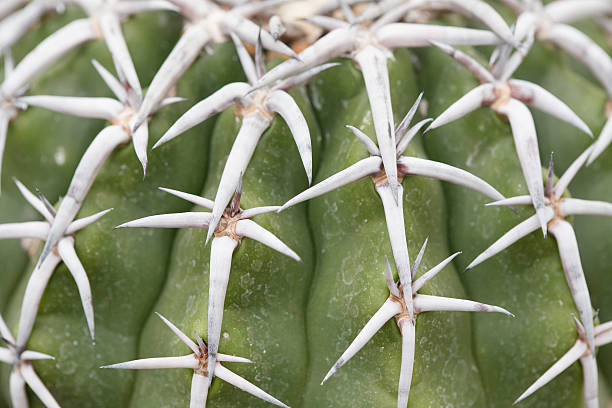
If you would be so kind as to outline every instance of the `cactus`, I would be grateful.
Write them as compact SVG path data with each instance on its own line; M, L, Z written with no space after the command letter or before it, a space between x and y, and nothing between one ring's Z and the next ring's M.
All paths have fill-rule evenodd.
M4 0L0 6L0 50L3 62L0 89L0 337L0 407L238 407L511 407L608 407L612 372L610 278L611 174L612 4L609 0L322 0L318 2L271 0Z

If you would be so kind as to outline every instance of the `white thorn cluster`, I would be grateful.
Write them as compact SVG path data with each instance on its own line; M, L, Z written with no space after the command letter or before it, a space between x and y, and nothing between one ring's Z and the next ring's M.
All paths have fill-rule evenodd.
M243 122L224 167L214 201L172 189L162 190L212 211L153 215L128 222L115 227L205 228L211 243L207 346L196 332L196 343L160 314L160 318L194 353L185 356L148 358L102 367L121 369L193 368L191 407L203 408L214 375L265 401L283 407L287 406L223 366L219 362L251 362L219 352L225 298L233 254L243 237L253 239L297 261L302 259L276 236L253 221L251 217L280 211L369 176L382 202L392 252L399 279L396 283L390 263L386 261L385 276L390 295L323 379L323 383L363 347L386 322L395 316L402 337L402 357L397 406L404 408L408 405L416 343L417 314L429 311L463 311L511 313L502 308L466 300L419 294L419 290L459 254L455 253L415 280L427 240L411 268L404 222L402 179L409 176L429 177L466 187L494 199L489 205L532 205L536 213L504 234L466 268L471 269L539 228L555 237L566 278L581 319L575 319L579 335L574 346L515 402L525 399L579 359L583 367L586 407L598 406L595 349L612 341L611 323L594 325L590 297L573 228L564 218L576 214L612 216L612 204L562 196L580 168L593 162L612 141L612 116L595 143L582 153L554 185L552 167L545 185L542 181L540 156L535 124L527 105L543 111L592 136L591 130L566 104L537 84L512 78L537 39L555 44L586 66L612 97L612 58L589 37L568 24L584 18L594 18L609 31L612 3L608 0L556 0L545 5L540 1L502 0L518 14L515 23L510 27L492 6L480 0L384 0L368 4L357 16L350 5L366 1L330 1L307 19L329 32L298 54L280 40L286 30L282 17L272 13L267 32L249 19L274 10L283 0L264 0L256 2L197 0L69 0L85 11L87 17L72 22L50 35L14 66L9 49L47 13L64 9L62 0L3 0L0 5L0 50L5 60L5 77L0 86L0 167L10 121L22 110L35 106L75 116L108 120L110 124L95 137L81 159L57 212L43 196L37 197L16 180L20 192L46 221L0 224L0 238L37 238L46 242L24 294L16 341L0 316L0 333L8 348L0 347L0 361L14 366L10 377L11 399L15 407L27 407L26 383L47 407L60 407L33 369L32 361L53 357L26 349L43 293L57 265L63 260L76 282L92 340L94 336L93 302L88 278L74 247L74 234L102 218L109 210L75 220L85 197L110 153L130 140L146 175L149 118L163 107L184 99L169 96L169 91L208 45L231 38L248 82L229 83L186 111L153 147L160 146L232 105ZM307 121L287 90L338 64L328 62L337 57L347 57L357 63L363 75L374 126L375 139L349 124L345 125L362 143L370 155L297 195L283 205L241 209L242 179L261 137L277 112L290 128L310 185L312 178L312 147ZM448 164L404 155L409 143L429 121L429 131L454 121L483 106L489 106L509 120L529 195L507 198L481 178ZM435 119L425 119L411 126L423 93L397 127L394 122L387 62L395 48L428 47L434 45L465 67L481 82ZM102 38L111 54L117 78L94 60L94 67L117 98L26 95L33 80L73 49ZM184 32L144 93L120 26L130 16L153 10L171 10L185 17ZM402 22L405 16L417 11L458 13L482 23L488 30ZM453 45L495 45L488 69ZM264 49L292 57L266 73ZM255 45L255 59L251 58L242 41ZM345 20L324 15L339 8Z

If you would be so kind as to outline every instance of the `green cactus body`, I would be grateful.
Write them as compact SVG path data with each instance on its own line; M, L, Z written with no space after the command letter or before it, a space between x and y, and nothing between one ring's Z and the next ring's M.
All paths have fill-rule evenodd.
M601 87L590 82L578 73L573 71L574 66L568 63L567 59L561 57L550 47L541 45L534 49L521 68L521 74L527 79L538 82L562 99L583 118L596 136L600 133L605 121L606 105L609 99ZM612 246L608 239L612 226L612 220L585 215L575 217L575 227L579 242L583 265L593 301L594 308L601 310L599 317L602 322L612 317L609 311L612 307L612 303L608 289L612 283L610 272L609 256ZM582 151L591 143L591 139L585 134L543 115L534 112L539 132L542 136L542 153L554 151L556 173L561 174L577 156ZM612 193L609 187L612 180L612 150L608 149L595 161L580 172L570 186L572 193L577 197L585 199L607 201L612 200ZM608 384L612 384L612 350L605 347L598 351L598 361L608 380ZM544 58L548 62L545 69L541 69ZM583 95L577 100L574 95Z
M303 263L297 262L247 238L243 238L238 248L234 251L230 277L226 295L220 348L221 352L252 359L253 365L225 363L228 368L288 404L298 407L307 377L307 353L305 335L305 306L314 267L312 242L305 207L283 213L257 216L254 220L273 233L301 256ZM205 246L206 230L186 229L179 232L173 246L168 275L164 288L153 310L173 321L185 333L197 332L206 339L209 282L210 244ZM279 118L275 118L261 140L243 178L242 209L274 203L283 203L308 186L303 169L294 165L299 156L288 128ZM139 372L130 407L154 406L182 407L189 403L190 370L156 370ZM210 163L202 197L214 197L225 161L241 123L231 108L220 116L211 135ZM189 350L153 315L144 328L139 353L141 357L161 355L183 355ZM219 379L214 379L207 399L211 405L225 407L245 406L264 407L269 405ZM296 89L292 94L308 120L316 163L321 137L304 89ZM205 172L200 165L196 171Z
M82 207L80 214L89 215L107 208L121 208L75 236L76 246L92 286L96 321L96 344L92 345L84 323L83 313L75 286L65 266L60 265L54 274L43 298L30 344L44 348L56 350L56 361L36 365L40 376L51 379L49 384L57 398L69 406L126 406L129 400L135 374L130 372L118 373L98 369L101 364L118 358L128 359L137 357L140 332L158 296L164 281L175 234L172 230L145 230L113 231L113 227L125 221L158 211L165 212L188 210L188 206L158 190L158 186L171 186L187 191L197 192L202 188L205 173L193 170L206 168L208 147L202 141L212 130L212 123L207 123L194 129L180 141L161 148L150 157L152 167L143 182L142 169L136 160L132 146L124 147L113 153L99 175ZM236 78L236 70L222 68L236 57L230 46L220 46L217 53L204 57L183 79L182 95L194 101L205 95L197 92L211 91ZM179 106L164 108L149 125L152 138L156 139L174 122L184 108ZM14 327L29 274L24 274L10 304L7 322ZM200 77L211 71L217 71L217 77L205 86L200 84ZM8 373L3 366L2 384L5 390L8 385ZM128 310L130 319L116 319ZM141 22L150 27L150 23L145 20ZM35 397L32 402L40 403ZM141 29L141 36L147 31Z
M177 140L151 152L145 180L131 141L115 150L106 161L80 208L79 218L113 207L114 211L75 235L76 248L93 290L96 343L92 344L75 282L66 265L58 265L45 291L27 347L56 357L34 363L35 370L62 407L186 407L189 403L191 369L112 370L99 367L135 359L185 355L191 352L152 312L165 316L191 339L194 331L207 342L211 244L206 245L206 229L112 229L119 224L149 215L205 210L157 189L162 186L214 199L230 151L243 122L244 110L231 108L188 131ZM253 220L276 235L303 259L299 263L250 238L243 238L234 250L224 306L219 352L251 359L253 364L223 363L227 368L294 408L345 407L397 407L402 339L394 318L387 322L355 356L322 386L320 381L389 295L384 273L386 257L395 264L382 203L370 176L283 212L258 215ZM416 350L408 408L447 407L506 408L575 343L578 334L570 316L578 314L564 274L555 238L533 233L461 276L459 272L499 237L534 212L529 208L484 207L491 199L464 187L411 175L403 177L403 218L411 262L427 237L430 242L416 277L456 251L464 252L422 288L421 294L460 298L502 306L516 315L514 319L496 313L422 312L416 322ZM227 11L234 7L224 3L209 21L191 1L173 0L176 10L138 14L120 25L141 84L148 85L181 36L183 22L195 44L197 35L211 34L202 54L169 92L189 100L162 109L148 122L151 146L194 104L232 82L246 79L233 43L215 44L234 30L241 37L254 28ZM40 219L11 181L12 176L56 202L65 194L78 162L92 139L109 123L64 115L31 106L10 122L2 169L1 224ZM368 152L344 125L353 125L375 140L370 101L359 66L341 58L338 66L317 74L310 85L297 87L290 92L306 119L312 142L314 184L368 156ZM404 155L440 161L476 174L508 197L528 192L509 125L487 107L414 139ZM477 84L470 73L434 46L415 53L399 47L387 61L394 122L399 123L422 89L427 103L418 116L436 117ZM276 116L264 133L242 179L242 209L283 204L308 188L300 154L286 121ZM568 104L599 135L610 100L589 70L550 45L536 41L514 77L535 82ZM103 39L73 50L35 79L26 95L112 96L89 60L95 59L110 70L114 63ZM572 217L594 309L602 308L598 323L612 320L610 259L612 219L587 215ZM37 240L3 240L0 244L0 313L16 333L25 289L41 251ZM561 173L591 142L587 135L554 118L533 109L542 164L554 150L556 175ZM584 407L582 369L577 362L518 406L577 408ZM569 187L575 198L612 201L612 146L590 166L582 169ZM11 50L17 62L54 31L85 14L71 5L61 16L46 18ZM216 377L207 393L208 407L267 407L272 406ZM612 381L612 346L598 351L600 408L609 406ZM394 26L380 35L373 23L363 44L390 49ZM10 404L10 364L0 364L0 408ZM577 24L610 54L612 45L592 21ZM454 15L441 14L445 25L484 27ZM284 49L266 32L258 31L266 49ZM256 87L265 70L257 66L245 74ZM0 362L6 362L11 343L0 341ZM489 1L512 23L515 17L496 1ZM492 74L496 99L505 81ZM42 407L43 403L28 390L29 406ZM242 104L249 94L233 95L232 103ZM270 16L254 13L254 20L261 24ZM338 21L322 19L323 25L342 26ZM487 59L472 48L469 52L479 61ZM183 59L200 52L184 49ZM231 22L229 29L217 23L224 19ZM109 2L107 11L120 2Z
M374 189L372 180L366 179L334 191L312 201L309 206L310 218L317 249L317 266L308 308L308 330L311 365L308 387L304 406L396 407L400 360L401 337L394 320L390 321L362 350L321 387L320 383L325 374L367 321L389 296L383 275L385 255L392 259L386 231L382 204ZM416 357L409 407L484 406L484 396L480 378L471 353L469 317L465 313L427 312L417 319ZM365 157L367 153L361 144L343 125L350 124L372 134L372 124L365 90L360 73L349 61L340 67L322 74L314 82L312 95L325 136L325 148L317 179L322 179ZM404 178L404 212L410 255L415 256L427 235L431 244L423 261L427 267L432 266L447 256L445 203L439 182L416 177ZM416 80L410 68L410 53L399 50L388 63L396 121L409 109L417 95ZM424 287L424 293L454 297L466 297L454 269L450 267ZM406 154L424 157L422 149L417 144Z
M2 198L0 202L0 222L14 222L37 219L37 213L27 205L11 179L11 175L18 175L20 181L30 189L37 188L53 202L65 193L76 166L94 135L105 126L104 121L63 115L40 108L33 107L20 114L10 123L2 171ZM91 60L96 59L108 68L113 64L103 41L96 41L68 54L33 83L30 93L36 95L93 96L109 96L109 90L94 69ZM133 50L134 60L139 73L144 73L142 80L148 82L157 66L161 64L177 34L177 27L180 20L170 13L149 13L135 18L124 26L126 39ZM23 251L19 250L19 242L15 240L1 247L1 258L7 261L3 270L3 283L0 287L0 311L7 300L27 261ZM70 7L62 16L48 20L22 40L13 53L17 58L64 25L76 18L82 17L82 13ZM159 47L143 47L142 42L155 41Z
M576 311L560 263L554 238L542 239L541 231L537 231L462 276L470 297L504 307L516 314L517 319L499 319L493 315L479 314L473 315L474 335L474 350L487 395L488 407L507 407L542 373L573 345L577 335L570 316ZM526 192L508 125L500 118L484 108L461 120L424 135L427 152L434 158L466 169L496 186L508 197ZM448 202L449 238L451 248L455 250L464 249L464 254L457 259L459 268L463 268L481 252L512 227L524 219L530 213L520 208L518 215L505 208L486 208L487 198L449 184L445 190ZM439 51L432 49L421 53L423 87L428 91L429 115L436 115L477 84L462 66L446 63L448 57ZM582 407L580 369L575 365L521 405L536 407Z

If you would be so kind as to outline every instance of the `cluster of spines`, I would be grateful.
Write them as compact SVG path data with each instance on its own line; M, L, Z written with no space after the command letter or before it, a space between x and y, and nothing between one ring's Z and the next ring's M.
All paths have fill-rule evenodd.
M218 353L223 305L231 263L231 254L243 237L253 238L299 261L299 256L274 236L248 218L268 212L278 211L370 175L382 202L399 282L394 282L389 265L385 270L392 303L383 314L397 319L403 337L402 365L397 407L407 406L414 353L414 331L417 313L432 310L508 311L493 306L446 298L420 300L417 290L441 269L437 267L413 282L425 245L411 268L403 219L401 178L413 175L432 177L469 187L494 199L494 205L533 205L537 214L511 230L467 267L473 267L537 228L553 233L558 243L563 266L580 316L577 326L584 350L571 361L580 358L585 372L585 401L588 407L596 405L597 376L593 355L595 347L609 342L607 325L593 326L592 309L572 227L562 217L573 214L612 215L612 204L561 198L566 187L583 164L592 162L612 140L612 127L609 120L596 143L581 155L553 187L552 172L543 186L535 126L524 102L550 113L590 134L588 127L562 102L536 84L510 79L537 39L551 41L584 63L612 95L612 59L584 34L565 24L578 19L612 13L612 6L605 0L558 0L544 7L539 1L503 0L519 14L512 28L484 1L424 0L409 2L386 0L369 6L357 17L345 1L338 2L347 21L316 14L308 19L330 32L297 55L278 39L284 28L279 17L270 18L270 34L247 18L282 2L273 0L222 7L208 0L110 1L72 1L86 11L88 18L75 21L47 38L14 68L8 50L18 39L18 34L0 45L5 54L6 78L0 87L3 102L0 114L0 152L4 144L9 120L28 105L44 107L73 115L106 119L112 123L95 138L78 166L67 193L56 212L43 196L37 198L18 183L26 198L49 222L0 225L0 238L31 237L45 239L45 245L24 297L17 341L2 333L9 346L6 362L27 360L25 349L42 294L55 266L63 259L77 282L93 340L93 310L88 278L74 251L74 232L98 220L105 212L74 221L82 202L110 152L131 140L146 175L148 138L147 119L160 108L180 98L166 98L170 89L209 43L232 38L249 83L231 83L193 107L161 138L156 147L233 104L244 121L227 160L214 201L169 189L164 190L209 209L211 213L165 214L125 223L118 227L208 228L207 241L215 234L211 247L208 347L197 337L199 346L164 319L166 323L194 352L194 360L207 360L205 382L193 380L197 390L207 390L223 355ZM398 126L394 126L386 61L396 47L426 47L435 45L470 70L483 84L466 95L430 124L430 130L456 119L481 106L488 105L509 119L530 195L507 199L484 181L464 171L442 163L402 156L409 142L430 119L410 127L421 97ZM312 176L310 136L305 119L285 90L308 79L322 70L335 66L326 62L341 55L353 59L363 72L378 144L354 127L349 127L372 155L298 195L283 205L240 210L241 179L259 139L277 112L285 119L295 140L310 183ZM104 38L112 56L118 80L97 63L93 64L118 99L24 96L31 81L70 50L96 38ZM144 95L119 25L122 18L139 12L162 9L177 11L186 17L186 29ZM458 12L479 21L492 31L398 22L414 8ZM34 0L0 22L0 31L20 20L21 34L47 11L63 7L60 1ZM496 45L488 69L451 45ZM291 59L265 73L263 48L289 55ZM380 328L380 315L358 335L360 346ZM156 368L180 366L185 363L150 365L124 363L114 368ZM358 350L356 341L330 371L330 375ZM192 407L205 405L206 394L192 392ZM241 41L256 45L254 63ZM8 2L4 14L23 5L24 1ZM57 404L47 393L43 400L48 407ZM193 378L204 371L199 362ZM269 395L267 401L284 406ZM254 387L247 390L261 397ZM551 369L544 377L558 372Z

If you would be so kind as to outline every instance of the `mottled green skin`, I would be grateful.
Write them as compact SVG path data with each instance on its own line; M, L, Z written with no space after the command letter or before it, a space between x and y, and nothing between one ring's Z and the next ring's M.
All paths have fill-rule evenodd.
M188 354L188 350L152 312L162 313L190 336L194 329L206 339L210 245L204 246L206 230L112 229L118 223L153 214L189 210L189 203L156 190L160 185L214 197L222 169L241 122L230 110L149 155L149 173L145 182L131 145L113 153L87 197L81 217L109 207L117 210L76 236L77 248L93 287L97 344L92 346L75 285L63 264L58 268L47 290L29 346L56 356L56 361L37 363L35 368L63 407L183 407L188 405L190 370L157 370L139 373L97 369L101 365L145 357ZM304 259L301 264L247 238L235 252L226 300L220 352L252 358L254 365L227 363L227 367L293 407L396 407L400 361L400 334L392 320L348 363L322 387L321 379L388 295L383 273L385 255L392 259L382 206L370 180L363 180L280 214L261 215L254 220L276 234ZM506 407L574 343L575 333L569 314L576 312L560 266L555 241L536 232L462 277L467 294L452 264L422 289L421 293L470 299L503 306L518 315L514 320L498 314L428 313L418 317L415 368L409 407ZM409 176L403 180L405 224L412 261L426 236L431 240L419 274L457 250L465 251L454 263L459 270L508 229L532 213L522 209L517 216L506 209L485 208L486 197L465 188ZM29 187L38 186L53 202L64 193L81 154L104 122L73 118L33 108L23 113L11 124L5 156L0 222L36 219L37 215L23 200L9 178L15 174ZM303 88L293 92L308 120L313 140L315 183L368 155L365 149L343 125L354 124L373 137L371 116L361 74L353 63L345 61L342 66L323 73L315 81L310 94L318 124ZM526 193L508 125L489 111L483 110L425 136L428 157L465 168L487 180L506 195ZM308 187L294 141L283 121L277 117L260 142L244 178L243 208L282 203ZM598 134L601 127L605 95L593 82L572 72L567 58L538 44L516 77L533 79L568 102ZM191 105L230 81L244 80L232 44L224 44L196 62L179 84L177 93L190 101L165 110L150 124L152 143ZM75 50L34 82L31 94L111 96L88 60L94 57L110 69L113 65L102 41ZM123 26L143 86L149 82L178 36L181 20L170 12L141 16ZM576 229L595 307L602 307L601 320L609 320L609 240L610 222L599 217L576 217ZM429 102L429 116L435 116L476 84L468 73L437 50L423 51L420 83ZM590 141L585 136L553 118L535 112L543 160L554 147L559 174ZM21 276L28 259L17 242L0 242L0 259L12 268L1 270L0 312L12 294L6 316L14 330L29 272ZM577 364L519 407L582 407L581 372ZM398 51L389 65L396 123L409 108L419 91L408 51ZM571 186L576 197L610 200L610 149ZM209 393L209 406L270 406L216 379ZM15 54L18 59L37 42L79 14L73 11L47 22L22 41ZM0 367L0 407L4 407L10 367ZM599 358L602 369L612 375L612 350L602 349ZM427 157L418 137L405 154ZM30 394L31 406L41 406L37 398ZM590 95L576 101L578 92Z
M175 233L171 230L127 230L113 231L112 227L123 222L155 213L187 210L190 206L158 190L158 186L170 185L183 191L196 192L202 188L205 172L195 170L206 166L208 151L206 135L212 131L212 122L194 129L180 139L149 154L149 169L146 180L142 181L142 170L131 145L121 148L110 156L85 200L80 215L87 215L111 207L117 209L97 223L76 235L76 248L90 279L93 294L96 323L96 346L91 344L76 288L65 266L58 267L46 291L29 344L30 348L44 351L56 357L55 361L35 365L37 371L61 405L88 407L127 406L135 373L99 370L100 365L136 358L140 333L163 284ZM232 46L222 44L212 56L204 57L183 79L184 86L179 86L179 91L191 100L197 100L235 78L238 68L226 69L227 64L236 64ZM161 112L150 124L151 143L157 140L184 111L186 107L177 105ZM10 326L15 328L28 273L21 281L10 305L8 319ZM217 70L216 80L194 87L208 71ZM9 367L2 367L2 388L7 388ZM41 403L31 394L30 401L34 407Z
M572 70L574 66L567 57L559 56L556 50L540 44L531 53L520 73L525 78L537 82L566 102L589 126L597 139L606 120L605 109L608 98L602 87L591 82ZM600 310L599 318L602 323L612 319L612 298L609 291L612 286L612 270L610 266L610 256L612 245L609 238L612 230L612 219L608 217L586 215L575 217L575 226L582 262L592 299L593 307ZM562 174L573 160L592 143L591 139L585 134L543 114L534 112L542 147L555 152L555 168L558 175ZM612 150L609 146L590 166L582 169L570 186L573 196L579 198L612 202ZM598 361L609 382L612 377L612 349L605 347L599 351ZM547 62L544 70L540 64L543 59Z
M474 350L486 390L488 407L507 407L553 363L573 345L577 335L570 316L577 313L566 283L554 239L543 239L539 230L462 276L470 297L507 308L516 315L516 319L495 319L494 315L473 314ZM484 108L455 122L428 133L425 137L427 150L431 157L465 169L485 179L507 196L527 194L508 124L488 108ZM505 208L488 208L483 205L489 201L486 197L451 185L446 185L445 194L448 203L449 231L448 239L453 250L463 249L465 254L456 260L458 268L464 268L479 254L509 229L533 213L532 209L520 209L518 215ZM428 115L435 117L477 84L465 69L438 50L432 49L420 53L422 65L421 79L429 105ZM582 371L577 364L518 406L524 407L582 407Z
M78 162L92 139L105 125L104 121L73 117L38 108L31 108L18 115L10 124L2 170L2 198L0 202L0 222L14 222L39 219L40 215L25 202L12 180L15 176L30 189L38 188L54 203L66 191ZM92 65L91 60L96 59L114 73L113 64L104 41L96 41L71 52L33 82L29 95L93 96L113 96ZM146 84L170 50L172 39L177 37L181 25L180 18L173 13L148 13L135 17L123 26L126 39L142 82ZM0 287L0 312L27 263L26 253L20 249L18 240L0 242L0 259L4 259L1 272L3 283ZM20 41L12 52L18 62L31 48L75 18L83 17L82 13L70 7L64 15L50 19ZM154 41L158 47L144 47L142 42Z
M401 357L401 336L393 319L349 362L336 373L323 387L319 385L325 374L389 295L384 278L384 257L392 258L382 205L369 178L327 194L310 202L309 209L317 251L317 266L308 308L308 334L311 366L309 382L304 406L396 407ZM429 313L417 318L416 358L409 407L480 407L484 405L484 394L478 372L472 355L469 316L464 313ZM368 101L361 75L351 62L345 62L342 67L322 74L315 80L312 93L325 137L325 148L317 178L318 182L368 155L363 146L343 125L349 124L359 127L372 137L374 135ZM419 273L424 272L450 255L446 243L446 220L444 200L439 182L408 176L404 181L404 212L409 251L413 260L427 235L430 242ZM410 54L406 51L398 51L389 66L395 121L399 122L417 97L417 85L410 67ZM465 293L453 267L449 266L422 289L421 293L466 298ZM425 157L419 142L414 141L405 154ZM506 319L499 315L493 319Z
M300 208L253 218L255 222L274 233L301 256L303 263L299 263L252 240L245 239L234 253L224 312L220 352L250 358L255 364L226 364L229 368L291 406L298 406L307 376L307 360L305 322L305 306L314 265L312 245L305 208ZM189 229L179 231L172 253L168 278L154 310L163 314L191 337L194 329L206 340L208 300L210 245L205 246L206 230ZM285 123L277 116L262 137L243 179L244 190L241 203L243 209L259 206L283 203L307 187L307 180L292 137ZM139 372L130 407L158 406L183 407L188 405L192 370L155 370ZM203 193L205 197L214 198L222 170L241 123L230 108L218 119L211 141L210 167ZM140 357L182 355L190 352L156 316L151 315L143 333L140 351ZM268 407L268 404L218 379L213 381L208 397L209 405L217 407ZM316 162L321 136L303 90L292 91L309 123Z

